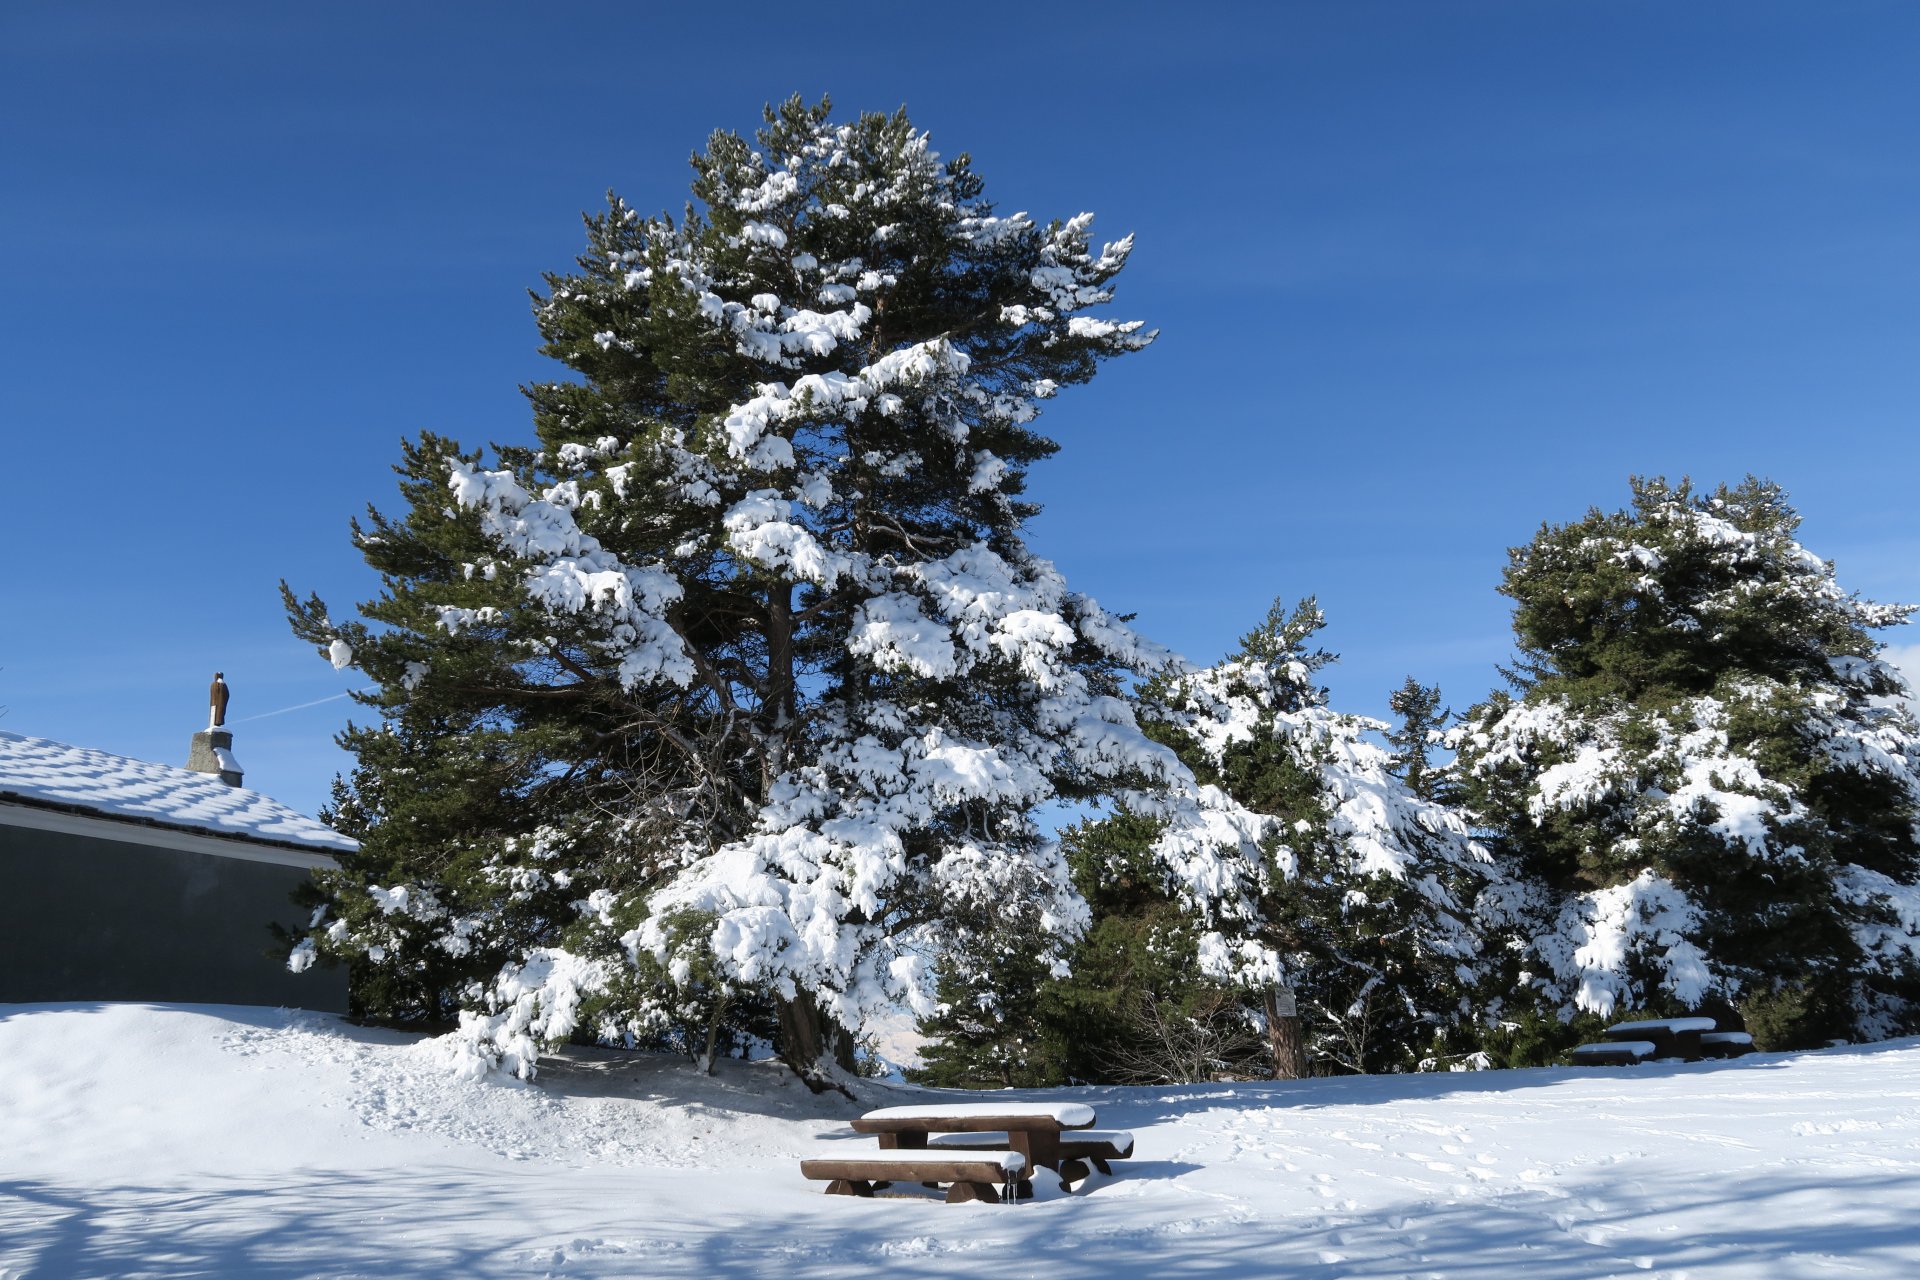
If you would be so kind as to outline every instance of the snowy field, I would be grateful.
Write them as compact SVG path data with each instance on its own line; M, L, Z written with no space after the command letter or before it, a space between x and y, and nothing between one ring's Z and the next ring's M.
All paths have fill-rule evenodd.
M828 1197L796 1171L801 1156L873 1148L843 1122L865 1107L930 1100L928 1091L865 1084L861 1104L816 1100L775 1068L729 1064L710 1081L678 1061L581 1052L547 1068L536 1086L451 1079L431 1044L310 1014L224 1007L0 1006L0 1277L721 1277L1498 1277L1502 1278L1920 1276L1920 1041L1710 1064L1335 1080L1303 1083L1056 1091L1097 1106L1102 1126L1133 1129L1139 1156L1069 1198L1044 1185L1037 1200L1015 1206Z

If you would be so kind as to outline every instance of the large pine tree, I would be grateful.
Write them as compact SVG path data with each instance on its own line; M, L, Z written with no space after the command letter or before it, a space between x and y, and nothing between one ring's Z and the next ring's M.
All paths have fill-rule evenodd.
M1163 670L1171 659L1065 583L1022 542L1025 472L1057 447L1033 425L1044 401L1153 337L1136 322L1099 319L1131 241L1091 247L1088 214L1050 223L995 213L965 155L944 164L902 113L840 122L796 99L768 112L756 143L723 131L694 160L693 199L682 218L645 217L617 198L588 222L589 252L535 300L545 350L573 376L530 388L538 446L498 449L494 466L433 437L410 450L401 472L409 513L356 530L356 544L386 583L359 623L337 624L317 599L293 606L295 629L322 648L341 640L377 684L381 726L351 732L365 849L340 878L309 945L432 988L454 956L468 1041L525 1069L541 1045L582 1025L617 1036L771 997L786 1057L807 1071L879 1007L931 1008L939 962L981 917L1018 902L1036 954L1057 952L1086 916L1055 845L1030 812L1052 799L1129 792L1164 820L1157 855L1201 912L1245 915L1241 849L1261 827L1142 734L1122 693L1127 677Z
M1475 708L1459 738L1461 776L1478 816L1495 828L1538 893L1509 905L1533 939L1526 977L1550 1012L1612 1016L1630 1010L1738 1009L1764 1044L1813 1044L1831 1036L1878 1037L1916 1028L1920 922L1920 741L1911 718L1891 700L1905 688L1872 632L1907 620L1912 607L1873 605L1839 587L1832 567L1795 541L1798 518L1777 486L1754 479L1706 494L1658 480L1634 481L1632 508L1542 529L1530 544L1512 551L1502 590L1514 600L1515 690Z

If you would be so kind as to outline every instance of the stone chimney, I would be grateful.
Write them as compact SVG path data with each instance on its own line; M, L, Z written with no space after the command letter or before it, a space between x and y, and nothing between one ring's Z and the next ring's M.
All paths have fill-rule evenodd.
M232 733L224 727L229 691L221 673L216 672L209 690L210 715L208 728L193 735L186 769L216 775L229 786L242 786L243 768L232 753Z

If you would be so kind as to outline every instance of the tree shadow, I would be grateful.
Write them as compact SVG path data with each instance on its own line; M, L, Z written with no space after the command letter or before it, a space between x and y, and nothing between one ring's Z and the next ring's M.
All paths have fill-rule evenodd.
M197 1177L189 1188L131 1184L63 1190L46 1183L17 1180L0 1182L0 1273L29 1280L67 1280L144 1275L272 1280L300 1280L321 1274L413 1276L508 1274L490 1266L499 1244L473 1228L487 1221L512 1221L517 1209L510 1188L467 1175L409 1174L405 1192L381 1178L352 1178L331 1171L263 1180ZM433 1227L431 1243L401 1244L382 1226L402 1227L417 1242L421 1227Z
M482 1280L537 1274L582 1278L687 1274L827 1280L871 1272L911 1280L967 1273L1172 1280L1236 1277L1387 1280L1436 1274L1491 1280L1573 1280L1656 1271L1784 1277L1832 1267L1885 1276L1920 1274L1920 1234L1908 1207L1920 1202L1920 1169L1853 1174L1794 1169L1720 1178L1620 1168L1454 1202L1416 1197L1346 1212L1321 1208L1280 1214L1271 1202L1178 1185L1193 1163L1133 1160L1080 1191L1017 1204L948 1204L913 1196L867 1200L822 1195L813 1184L768 1184L762 1175L708 1197L702 1187L665 1201L658 1173L593 1180L597 1195L558 1197L540 1169L397 1167L360 1175L308 1169L249 1179L196 1175L179 1187L148 1182L67 1187L29 1178L0 1181L0 1274L34 1280L167 1275L215 1280L293 1280L320 1275L424 1280L455 1275Z
M1920 1267L1920 1231L1901 1210L1874 1215L1861 1201L1885 1207L1920 1203L1920 1175L1900 1174L1846 1180L1854 1210L1834 1213L1835 1185L1824 1178L1763 1176L1684 1185L1667 1197L1621 1199L1626 1184L1599 1178L1563 1187L1570 1203L1612 1201L1615 1208L1571 1219L1550 1202L1523 1194L1462 1204L1413 1201L1334 1219L1277 1217L1251 1211L1200 1222L1117 1224L1104 1214L1097 1222L1075 1198L1012 1206L911 1206L875 1201L844 1210L837 1204L811 1215L770 1217L752 1238L708 1236L691 1249L699 1273L718 1277L787 1276L800 1280L831 1280L869 1267L903 1280L1005 1272L1087 1280L1258 1277L1393 1280L1429 1275L1495 1280L1588 1280L1613 1273L1780 1276L1806 1274L1807 1266L1830 1266L1882 1276L1911 1275ZM1695 1213L1712 1215L1716 1225L1685 1235L1659 1229L1658 1218Z

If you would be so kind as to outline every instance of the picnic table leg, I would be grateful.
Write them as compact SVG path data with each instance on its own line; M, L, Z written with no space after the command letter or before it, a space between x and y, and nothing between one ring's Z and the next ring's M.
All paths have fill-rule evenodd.
M1040 1165L1057 1170L1060 1163L1060 1140L1057 1132L1045 1130L1014 1130L1009 1133L1010 1147L1025 1157L1029 1172Z
M863 1180L838 1179L830 1182L824 1194L833 1195L846 1195L873 1198L873 1184Z
M884 1150L897 1149L919 1150L928 1148L928 1134L924 1132L900 1132L877 1134L879 1147Z
M1019 1181L1017 1195L1022 1200L1033 1196L1031 1177L1034 1170L1041 1166L1058 1171L1060 1163L1060 1139L1057 1131L1028 1129L1009 1131L1009 1146L1026 1158L1026 1173Z
M990 1184L978 1182L963 1181L956 1182L949 1188L946 1199L949 1204L979 1200L998 1202L1002 1199L999 1189Z
M1090 1173L1089 1165L1077 1158L1062 1160L1058 1171L1062 1180L1063 1188L1070 1192L1073 1183L1081 1181L1088 1177Z

